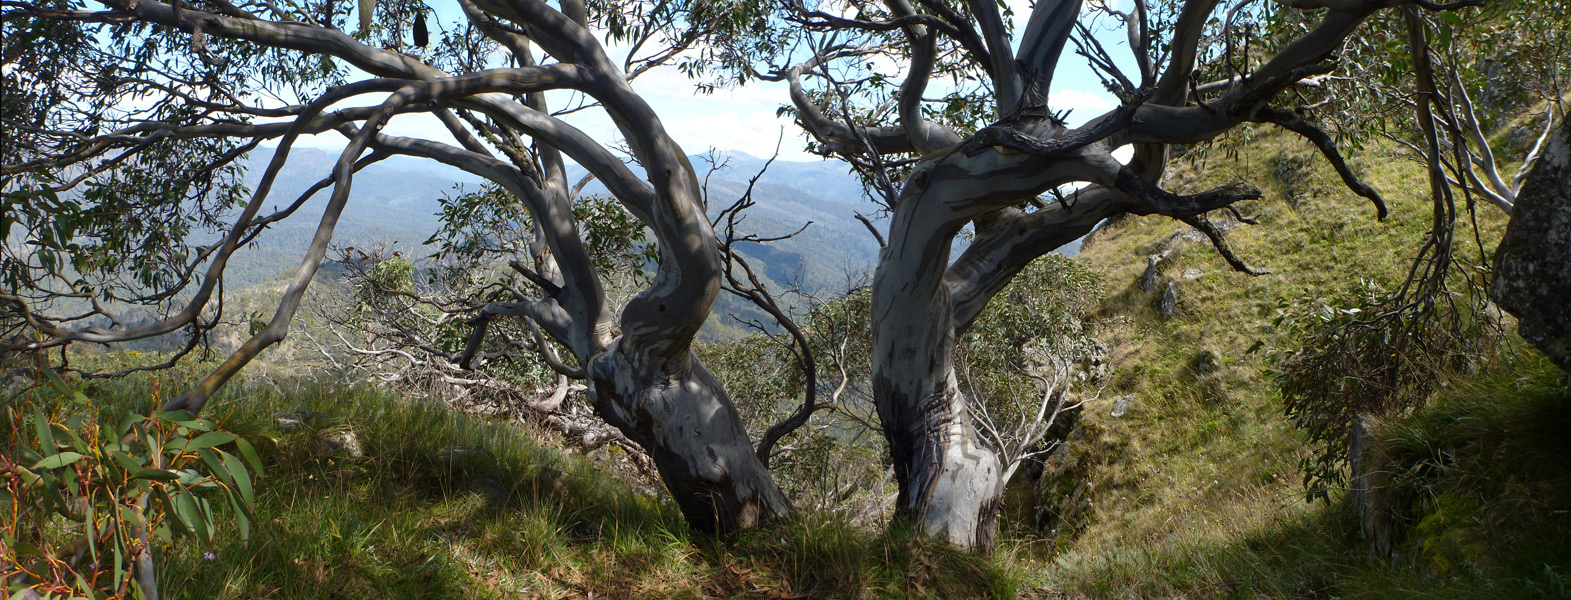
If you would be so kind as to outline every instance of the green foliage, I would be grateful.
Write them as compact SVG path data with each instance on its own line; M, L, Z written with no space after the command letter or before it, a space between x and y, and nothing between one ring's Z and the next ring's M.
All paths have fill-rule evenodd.
M1049 254L1028 265L993 300L967 331L956 352L962 386L973 392L973 401L995 403L1018 418L1035 409L1039 394L1030 376L1050 362L1046 357L1063 359L1074 365L1094 360L1100 349L1094 337L1095 313L1102 296L1102 285L1097 275L1082 263L1056 254Z
M804 427L779 442L790 449L774 455L769 464L772 476L796 505L816 513L831 513L845 517L864 512L876 517L880 511L868 509L882 501L881 480L887 460L882 433L877 430L868 382L870 365L871 333L869 314L870 289L861 287L829 300L814 301L798 322L814 353L818 374L818 402L836 402L834 410L817 412ZM754 335L726 342L700 345L697 351L734 400L752 439L759 440L766 430L800 408L803 398L806 374L787 346L791 339L785 335Z
M254 444L267 471L267 485L257 487L250 544L241 551L233 514L217 514L215 549L180 543L159 555L158 575L165 597L230 599L275 597L305 600L339 598L473 599L593 597L616 598L1011 598L1022 583L1011 565L924 540L910 531L875 533L839 518L808 514L723 540L693 532L663 494L629 485L585 457L540 444L547 436L526 424L453 413L444 402L396 396L373 388L297 381L274 386L227 387L213 403L222 412L213 418ZM105 414L142 409L159 379L142 376L96 384L94 396ZM364 457L325 456L313 448L321 435L353 429L365 451ZM284 431L272 416L279 411L311 415L301 427ZM61 411L83 410L74 403Z
M582 236L584 244L598 272L614 277L618 275L629 276L634 285L647 284L652 277L651 267L656 261L656 246L647 238L645 225L625 209L621 203L610 197L590 196L578 198L574 205L574 218L584 229Z
M1571 448L1562 432L1571 422L1571 400L1557 370L1541 356L1524 349L1506 348L1473 377L1459 380L1439 390L1429 406L1406 418L1390 420L1376 428L1378 440L1371 452L1377 462L1376 482L1383 487L1393 508L1410 528L1405 549L1418 573L1441 580L1476 583L1512 573L1503 587L1514 592L1543 597L1567 597L1563 576L1571 566L1571 522L1558 513L1571 489Z
M1427 24L1427 39L1443 71L1438 86L1453 104L1462 91L1471 97L1485 132L1501 128L1513 116L1543 100L1562 107L1568 90L1563 75L1571 70L1571 13L1557 5L1531 0L1506 0L1481 7L1420 13ZM1339 58L1339 70L1346 74L1308 97L1328 104L1319 112L1339 144L1361 147L1374 136L1383 134L1408 141L1420 140L1408 93L1413 87L1413 60L1408 49L1406 26L1401 11L1383 11L1364 22L1361 35L1350 37ZM1495 148L1498 157L1504 148Z
M148 26L128 19L99 20L43 17L40 13L72 14L92 8L78 0L48 0L5 9L3 54L6 72L0 75L0 161L8 166L0 182L0 236L29 241L0 251L0 284L45 298L55 295L37 288L66 290L58 295L94 293L99 300L136 302L152 295L152 304L165 299L194 280L186 272L199 253L195 242L222 227L236 205L248 197L236 160L247 144L226 138L170 136L157 129L211 124L215 108L196 98L245 97L246 85L286 84L269 89L281 95L322 87L324 79L249 43ZM137 130L100 147L83 141L116 131ZM73 163L98 152L105 154L85 165ZM234 124L250 120L245 117L220 117ZM48 286L31 285L49 278Z
M379 245L368 251L348 247L344 252L344 262L353 262L349 280L354 289L355 310L362 313L377 310L378 304L384 301L391 295L413 293L414 289L415 264L396 250L389 254Z
M1410 310L1411 302L1361 281L1345 298L1327 301L1305 294L1295 302L1280 298L1273 326L1284 330L1292 341L1290 348L1272 351L1273 375L1279 384L1286 413L1292 423L1308 435L1313 452L1301 459L1305 489L1309 498L1329 501L1331 492L1346 481L1352 425L1360 416L1398 414L1420 406L1447 379L1463 372L1494 344L1498 331L1481 300L1455 294L1429 311Z
M478 191L446 196L440 200L441 228L424 243L438 247L437 256L450 271L462 272L501 258L516 256L535 239L533 218L522 201L499 186L490 183ZM609 276L628 273L638 281L647 281L646 267L654 262L656 247L647 239L644 225L613 198L580 195L573 204L573 216L579 227L581 239L599 273Z
M91 399L69 388L53 371L45 370L68 409L44 402L41 394L25 395L7 404L7 451L0 455L0 506L7 507L0 519L0 556L7 593L22 591L92 598L142 596L143 591L136 582L139 560L151 565L154 549L170 547L185 538L195 538L203 546L215 543L225 516L233 519L242 543L249 539L256 494L252 477L263 473L258 454L247 440L183 412L127 416L116 423L104 420L111 412L88 410Z

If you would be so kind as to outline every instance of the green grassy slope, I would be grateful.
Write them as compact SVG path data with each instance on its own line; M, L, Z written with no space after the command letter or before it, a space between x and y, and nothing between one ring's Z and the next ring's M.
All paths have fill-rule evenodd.
M1115 370L1109 388L1082 415L1082 428L1033 497L1064 518L1052 543L1018 524L1009 528L996 558L984 559L914 537L908 531L870 532L812 514L723 539L689 530L663 494L648 494L589 459L542 443L551 436L526 424L454 414L437 402L396 398L364 387L235 385L214 401L212 417L256 443L265 463L251 543L241 546L231 523L214 546L163 549L158 574L168 598L1390 598L1566 598L1571 577L1571 404L1561 374L1515 339L1471 373L1455 377L1425 409L1385 421L1376 431L1375 452L1412 517L1397 565L1368 557L1350 509L1338 494L1329 505L1305 503L1297 467L1305 441L1287 422L1260 355L1244 353L1255 341L1282 342L1270 325L1280 297L1334 297L1363 278L1388 286L1398 281L1428 224L1428 206L1419 168L1387 149L1371 148L1353 162L1393 205L1391 218L1377 223L1367 202L1350 195L1307 145L1274 134L1250 141L1238 161L1187 162L1168 185L1190 191L1243 178L1273 198L1240 207L1262 223L1230 232L1239 255L1276 273L1255 278L1233 272L1203 242L1174 241L1162 277L1179 283L1179 317L1164 321L1152 307L1161 291L1138 288L1146 257L1186 226L1168 219L1136 218L1114 225L1088 241L1080 258L1105 278L1105 341ZM195 371L86 385L105 415L144 410L162 394L188 386ZM335 456L315 449L322 434L347 428L357 432L364 457ZM281 430L272 414L303 410L319 415L301 430ZM1492 250L1504 218L1482 209L1483 248ZM1113 397L1136 396L1128 415L1110 417ZM1221 368L1201 378L1195 368L1201 355L1215 356ZM123 360L123 354L81 360Z
M222 515L220 539L210 547L191 543L159 550L158 576L165 598L300 599L371 598L759 598L1016 598L1017 570L898 530L885 535L810 514L723 539L690 530L664 494L643 493L585 457L541 444L546 435L523 424L454 414L441 404L397 398L366 387L318 384L279 389L261 385L238 386L224 390L209 415L224 428L252 440L262 457L266 475L257 480L257 512L249 545L240 545L235 524ZM189 384L189 374L91 384L84 388L105 418L119 419L128 409L143 412L164 392ZM363 457L322 451L322 435L349 429L356 433ZM305 426L288 432L274 423L275 412L313 412ZM60 411L82 410L68 401L53 401Z
M1564 469L1535 470L1546 453L1571 463L1563 443L1553 448L1526 442L1497 446L1487 442L1517 438L1520 429L1567 422L1568 404L1557 372L1514 339L1471 380L1459 380L1426 409L1387 422L1377 436L1406 436L1426 449L1443 459L1420 480L1431 496L1463 507L1438 521L1422 516L1446 511L1414 498L1422 524L1435 526L1395 569L1366 557L1352 512L1338 494L1330 505L1305 503L1298 464L1305 438L1287 422L1261 355L1245 353L1257 341L1278 345L1285 340L1270 327L1280 298L1334 298L1364 278L1388 289L1399 283L1428 226L1429 205L1421 167L1385 146L1369 147L1353 161L1355 170L1387 197L1392 216L1378 223L1368 202L1349 193L1309 145L1275 134L1248 141L1237 161L1186 159L1167 185L1190 192L1241 179L1266 190L1268 199L1239 206L1246 215L1258 215L1261 225L1236 227L1229 234L1236 251L1255 266L1274 271L1259 278L1233 272L1204 241L1176 242L1162 270L1164 284L1142 292L1138 283L1148 257L1185 224L1147 216L1124 221L1092 236L1080 256L1105 277L1114 374L1103 404L1085 413L1080 443L1070 449L1047 498L1088 498L1077 506L1083 527L1064 533L1051 561L1039 571L1043 587L1070 597L1529 597L1538 593L1566 593L1562 581L1571 571L1571 549L1561 540L1528 557L1517 535L1538 540L1571 539ZM1484 249L1492 253L1505 219L1491 208L1478 209ZM1179 317L1164 321L1153 308L1167 281L1178 281ZM1439 567L1456 541L1471 553L1467 567ZM1110 417L1111 398L1134 394L1133 408L1122 419ZM1221 369L1202 377L1195 369L1204 354L1219 360ZM1494 531L1484 513L1520 511ZM1447 425L1445 419L1499 423L1499 429ZM1446 427L1472 427L1477 438L1458 437ZM1478 249L1471 243L1458 251L1478 262ZM1525 487L1554 488L1554 493L1519 494ZM1474 467L1508 464L1491 471Z

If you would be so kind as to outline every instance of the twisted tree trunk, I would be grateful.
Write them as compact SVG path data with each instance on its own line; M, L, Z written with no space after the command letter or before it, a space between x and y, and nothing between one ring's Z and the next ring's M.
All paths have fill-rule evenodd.
M625 348L618 342L592 362L589 371L597 413L650 452L663 480L689 523L703 531L722 532L751 527L790 511L790 504L755 453L740 416L723 387L694 355L668 363Z
M948 346L941 340L949 336L924 327L920 320L897 317L881 320L875 325L880 332L874 379L874 392L899 484L897 513L917 525L924 533L966 547L991 548L995 539L997 511L1001 507L997 484L1002 466L995 453L980 445L966 408L967 399L958 388Z
M952 363L955 335L953 302L942 279L952 232L941 236L930 221L920 224L915 206L902 205L897 209L888 246L875 273L872 298L873 356L873 391L899 486L897 514L912 521L924 533L967 547L991 547L998 504L996 484L1001 468L994 453L979 445ZM937 250L943 257L928 255Z

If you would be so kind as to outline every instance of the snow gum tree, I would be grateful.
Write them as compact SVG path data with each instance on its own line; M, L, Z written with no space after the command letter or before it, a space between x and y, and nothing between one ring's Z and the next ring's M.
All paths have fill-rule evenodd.
M871 388L899 488L895 511L930 535L983 550L993 546L1007 464L1031 449L1005 449L973 423L972 401L957 382L955 348L991 301L1032 261L1121 214L1166 215L1201 229L1235 268L1253 274L1206 215L1218 210L1247 221L1232 205L1262 195L1244 183L1184 194L1161 187L1171 153L1256 122L1285 128L1315 144L1349 187L1385 213L1380 194L1359 180L1315 116L1342 49L1366 21L1395 11L1415 22L1465 6L1390 0L1132 1L1122 10L1095 0L1040 0L1019 16L986 0L698 1L456 0L437 9L417 0L308 1L304 0L39 0L4 4L2 209L0 295L6 349L45 353L76 343L120 343L184 333L192 350L221 319L225 264L271 225L295 216L313 192L328 191L328 204L274 311L235 353L165 408L199 412L218 389L285 334L330 246L358 170L395 154L437 161L485 178L530 215L529 261L513 261L517 286L471 306L469 342L456 362L475 361L492 322L521 319L563 350L546 362L562 376L585 381L597 414L649 452L673 497L696 527L721 531L750 526L791 510L723 388L691 349L722 285L740 285L706 214L699 176L630 79L670 62L692 75L716 71L787 82L792 112L818 152L849 161L889 210L889 228L871 290ZM586 169L646 228L659 249L653 280L616 311L572 209L576 186L565 177L568 160ZM297 199L269 195L299 137L333 132L348 140L331 173ZM1070 46L1119 99L1118 107L1083 120L1055 107L1054 91ZM616 152L560 117L581 110L602 110L616 124L642 176ZM387 134L388 124L417 113L434 115L452 139L422 139ZM254 190L240 185L237 159L266 141L278 147ZM583 103L552 109L547 92L574 92ZM601 37L631 51L615 61ZM1104 43L1116 37L1129 53L1115 56Z
M4 316L11 350L49 352L74 343L123 343L184 331L193 347L220 320L225 263L273 224L290 218L318 190L331 194L305 254L288 279L277 309L236 352L164 409L200 412L215 392L264 350L282 340L330 245L359 170L392 155L434 160L482 177L527 211L531 225L529 261L516 261L510 294L472 305L470 343L456 362L468 365L493 320L522 318L564 351L548 364L565 376L585 381L597 414L648 451L677 504L696 528L721 531L749 527L792 509L766 469L725 391L691 349L722 285L723 260L691 163L629 80L662 64L707 60L702 40L752 27L764 14L726 3L457 0L435 9L419 1L196 0L42 0L5 4L4 11ZM614 312L586 243L587 224L575 219L568 160L586 169L647 229L658 248L658 270L624 308ZM297 199L269 195L300 136L335 132L348 141L330 175ZM603 110L619 129L641 176L607 145L561 119L562 111ZM435 115L452 139L421 139L387 134L388 124L415 114ZM278 147L255 189L241 187L236 159L265 142ZM573 92L581 102L553 111L545 97L551 91ZM631 49L626 60L613 60L601 37ZM120 316L135 307L154 317L133 321Z
M1023 14L1009 14L1000 3L984 0L853 0L811 3L783 0L777 6L773 44L735 47L733 63L750 65L738 77L788 82L795 121L811 136L810 149L851 162L889 213L889 233L872 283L872 388L900 490L895 510L930 535L985 550L994 544L1006 460L973 421L972 400L957 382L955 348L991 300L1030 262L1088 233L1105 219L1125 214L1170 216L1203 231L1235 269L1258 274L1231 251L1207 215L1218 210L1248 221L1233 205L1262 195L1244 182L1195 193L1179 193L1161 187L1172 152L1213 140L1254 122L1287 129L1316 145L1352 191L1370 200L1383 218L1382 196L1358 179L1314 114L1326 82L1337 74L1339 52L1372 16L1401 11L1419 17L1468 6L1386 0L1285 0L1269 3L1184 0L1113 3L1081 0L1038 0ZM1119 101L1117 107L1073 125L1053 94L1068 61L1084 60ZM1112 153L1128 146L1133 159L1120 162ZM971 237L956 256L952 250L963 231Z

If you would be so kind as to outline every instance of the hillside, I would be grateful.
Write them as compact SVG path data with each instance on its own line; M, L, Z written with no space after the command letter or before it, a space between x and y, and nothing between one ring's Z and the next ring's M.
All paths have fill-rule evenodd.
M646 481L626 476L625 458L603 449L589 456L562 450L549 432L526 423L464 415L433 399L404 399L360 385L295 382L279 387L257 382L222 390L211 418L225 429L251 439L263 461L250 542L242 543L229 513L220 514L218 538L211 544L184 543L158 551L157 577L166 597L217 599L527 599L740 598L782 600L823 597L1014 598L1021 580L1008 565L919 538L900 528L886 534L855 528L841 519L809 514L722 540L690 530L674 505ZM118 421L128 411L144 412L166 391L190 379L189 371L79 386L93 405L58 404L59 416L91 414Z
M1242 178L1267 190L1268 199L1239 207L1261 223L1228 231L1240 256L1274 273L1254 278L1231 271L1209 246L1175 220L1138 217L1111 223L1088 238L1078 260L1102 278L1099 337L1108 350L1113 374L1105 391L1082 412L1070 441L1012 495L997 555L981 558L912 536L908 530L877 533L841 517L811 512L722 540L689 530L668 498L620 452L601 448L586 455L536 423L455 414L438 398L400 398L359 384L255 380L223 390L213 418L258 446L264 462L251 543L241 545L232 522L222 522L219 541L166 549L157 572L171 598L908 598L1565 598L1571 567L1571 402L1561 373L1513 336L1446 383L1424 408L1377 423L1373 445L1387 471L1400 474L1392 492L1408 526L1395 560L1371 558L1345 495L1333 492L1330 503L1305 501L1298 462L1305 452L1304 436L1287 421L1264 355L1246 350L1288 341L1272 324L1278 310L1304 298L1332 300L1364 281L1388 286L1399 280L1429 221L1419 168L1389 147L1370 146L1354 159L1355 168L1386 195L1393 213L1382 223L1299 140L1265 133L1244 147L1237 162L1190 156L1173 172L1169 185L1191 191ZM104 416L140 409L189 381L202 365L188 365L178 373L80 385ZM1491 252L1504 218L1481 210L1482 246ZM1170 281L1177 291L1176 316L1164 319L1155 306ZM1148 255L1165 253L1154 287L1141 289ZM325 443L353 431L358 453ZM137 358L105 353L77 360L121 362ZM1127 411L1113 417L1115 399L1127 399ZM280 416L304 415L299 427Z
M753 262L776 290L795 285L810 293L841 293L869 272L877 256L877 243L852 216L858 212L874 218L877 207L864 199L858 179L837 162L774 162L752 192L757 204L738 225L738 233L765 236L784 235L812 223L799 237L768 244L742 244L741 253ZM441 197L480 188L481 180L462 171L426 160L395 156L366 168L356 176L349 205L335 231L334 247L370 247L379 244L417 258L429 255L432 250L423 244L438 228ZM260 297L276 286L264 285L296 266L316 228L330 192L323 190L312 197L295 215L274 227L249 247L237 252L228 269L225 283L247 311L270 304ZM330 173L337 155L319 149L300 148L294 149L276 181L267 210L282 207ZM714 215L740 197L765 161L733 152L728 167L709 177L710 215ZM717 314L706 327L705 340L734 338L748 333L725 315L759 318L762 312L727 295L720 298ZM246 185L255 189L272 155L271 149L263 148L246 157ZM583 194L604 194L604 186L593 181ZM575 166L568 179L576 182L584 172ZM707 171L704 157L693 156L694 164Z
M1068 453L1053 458L1037 494L1039 522L1051 523L1058 538L1041 573L1046 587L1073 597L1398 597L1421 593L1438 597L1565 597L1564 576L1571 571L1571 482L1563 468L1537 469L1544 464L1568 464L1567 446L1545 432L1571 424L1571 408L1559 372L1513 335L1470 376L1458 375L1424 410L1394 418L1376 428L1377 445L1392 451L1416 446L1421 454L1392 464L1417 471L1411 517L1417 532L1400 546L1395 569L1368 558L1346 498L1334 493L1330 504L1305 502L1298 461L1305 451L1304 436L1287 421L1264 354L1246 352L1257 342L1279 347L1288 341L1271 325L1284 301L1295 311L1343 296L1363 281L1388 289L1399 284L1429 225L1429 202L1421 166L1388 145L1370 145L1354 158L1354 168L1388 199L1392 216L1377 222L1367 202L1349 193L1308 144L1276 133L1243 132L1257 137L1240 149L1238 162L1191 157L1170 174L1168 185L1191 192L1242 179L1267 190L1267 199L1238 207L1261 224L1230 229L1231 244L1246 261L1273 272L1256 278L1232 271L1206 242L1184 225L1164 218L1134 217L1090 235L1079 258L1102 275L1107 289L1105 342L1112 348L1113 378L1101 405L1085 412ZM1491 255L1506 221L1497 211L1479 208L1482 248ZM1178 316L1164 320L1156 306L1169 281L1175 283ZM1157 285L1141 290L1148 255L1166 252ZM1112 417L1112 398L1130 397L1128 414ZM1478 250L1470 238L1458 253L1478 264Z

